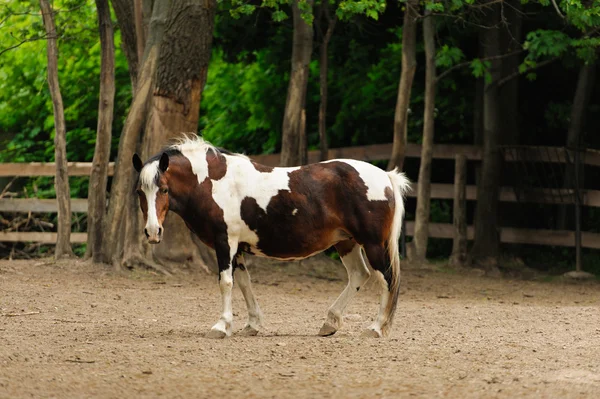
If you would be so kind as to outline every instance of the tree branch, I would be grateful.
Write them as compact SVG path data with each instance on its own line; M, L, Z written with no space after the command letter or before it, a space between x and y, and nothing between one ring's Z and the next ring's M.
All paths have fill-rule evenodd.
M55 38L55 39L58 37L51 37L46 34L42 36L33 37L25 39L18 43L12 46L10 46L4 49L0 50L0 56L4 53L11 50L19 47L25 43L40 40L45 40Z
M552 3L558 15L563 19L566 17L561 13L561 12L555 0L552 0Z
M438 75L436 79L436 84L443 78L453 71L460 68L470 65L474 61L472 60L463 62L453 66ZM522 53L525 50L517 50L512 52L500 55L487 57L479 59L482 61L489 61L494 60L501 59Z
M519 76L540 68L549 64L559 59L559 57L556 57L539 63L533 67L531 67L522 72L517 71L508 75L497 81L496 86L500 87L509 81Z

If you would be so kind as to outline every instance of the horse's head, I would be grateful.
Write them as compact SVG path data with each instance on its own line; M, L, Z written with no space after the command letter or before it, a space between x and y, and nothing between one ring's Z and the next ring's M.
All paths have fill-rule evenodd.
M133 164L135 169L139 174L137 190L140 202L140 206L143 213L145 224L144 232L147 238L149 243L156 244L162 240L163 229L162 225L169 209L169 192L168 181L165 173L169 166L169 155L163 152L159 159L154 158L150 160L144 165L137 153L133 155Z

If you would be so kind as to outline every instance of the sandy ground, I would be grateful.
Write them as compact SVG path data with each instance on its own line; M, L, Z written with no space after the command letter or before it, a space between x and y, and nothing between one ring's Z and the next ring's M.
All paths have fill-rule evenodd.
M343 329L330 339L315 336L324 319L326 310L343 288L345 275L341 264L333 270L302 265L249 267L255 280L255 290L265 315L265 330L257 337L234 336L225 340L210 340L203 336L219 316L219 292L215 276L190 276L166 277L146 272L117 273L78 261L55 263L39 261L0 261L0 398L39 397L237 397L307 398L322 397L430 397L475 398L483 397L600 398L600 283L539 282L495 279L444 269L426 271L413 269L403 271L403 288L394 330L388 339L364 339L359 335L377 312L376 286L370 282L349 307ZM247 313L239 289L234 292L235 331L242 328Z

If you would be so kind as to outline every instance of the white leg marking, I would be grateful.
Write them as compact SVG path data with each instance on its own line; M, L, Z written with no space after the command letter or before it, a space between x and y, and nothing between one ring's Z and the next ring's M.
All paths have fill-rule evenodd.
M254 295L252 288L250 276L248 271L244 265L242 256L238 257L238 265L244 266L244 270L237 268L235 276L238 284L245 300L248 312L248 320L245 327L241 332L245 335L256 335L262 326L262 312Z
M332 335L342 326L343 320L343 313L348 304L362 286L370 277L370 273L365 263L360 246L356 244L351 252L340 258L348 271L348 284L340 295L329 309L327 319L318 334L324 336Z
M381 328L385 321L385 310L387 306L390 297L388 285L382 273L378 271L374 271L380 281L381 285L381 290L380 305L378 315L376 319L367 329L364 334L366 336L383 337L383 334Z
M233 285L232 268L231 265L229 268L221 272L220 273L220 279L219 283L222 300L222 313L220 318L217 322L211 329L209 336L211 338L223 338L226 336L231 336L233 323L232 304L232 289Z

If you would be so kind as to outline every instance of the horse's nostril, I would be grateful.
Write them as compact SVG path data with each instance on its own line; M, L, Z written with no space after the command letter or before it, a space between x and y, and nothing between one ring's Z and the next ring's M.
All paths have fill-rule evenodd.
M158 231L158 235L159 237L161 236L163 231L162 227L159 227Z
M147 229L145 227L144 232L147 238L149 238L149 234Z

